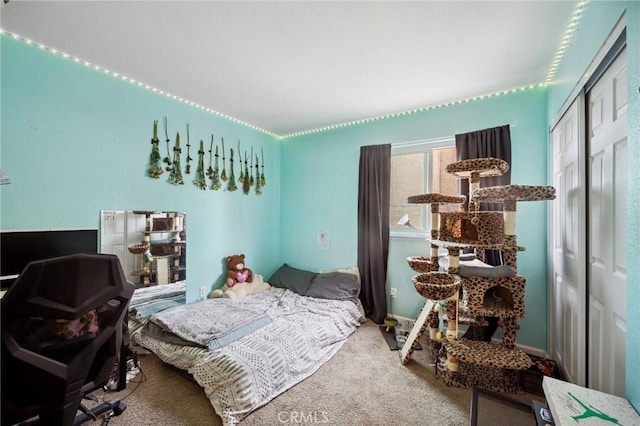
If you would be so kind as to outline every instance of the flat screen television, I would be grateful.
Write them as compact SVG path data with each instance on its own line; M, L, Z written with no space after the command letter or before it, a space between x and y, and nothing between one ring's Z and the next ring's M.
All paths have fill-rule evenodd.
M9 288L30 261L42 260L71 254L88 253L94 254L98 252L98 229L82 229L80 230L51 230L17 231L0 231L0 284L3 289Z

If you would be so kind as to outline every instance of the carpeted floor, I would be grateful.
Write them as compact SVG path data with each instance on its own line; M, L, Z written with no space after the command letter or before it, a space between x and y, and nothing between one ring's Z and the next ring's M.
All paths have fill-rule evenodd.
M266 425L312 423L347 426L372 425L469 425L470 390L448 387L435 377L428 350L416 351L408 365L402 365L397 351L390 350L377 325L368 321L353 334L338 353L312 376L285 392L263 407L255 411L242 421L240 425ZM122 392L99 393L98 398L106 400L121 398L128 405L123 414L110 420L113 425L222 425L221 420L215 413L202 388L159 360L153 354L139 357L143 373L138 374ZM534 415L485 398L480 398L478 425L506 426L535 424ZM527 401L541 397L525 394L516 396Z

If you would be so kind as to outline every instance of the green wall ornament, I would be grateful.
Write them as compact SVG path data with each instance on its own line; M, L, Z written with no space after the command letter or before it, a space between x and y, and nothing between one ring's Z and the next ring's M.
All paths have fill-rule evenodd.
M263 188L266 184L266 181L264 171L264 157L263 148L261 147L262 164L261 167L261 177L260 175L261 186L263 186Z
M222 154L223 162L221 175L220 177L222 181L227 181L228 179L226 171L226 162L225 153L224 142L224 138L221 138L222 142Z
M183 185L184 183L181 170L180 159L181 150L180 145L180 136L177 132L175 145L173 149L173 164L171 172L169 177L168 182L175 185Z
M187 122L187 145L186 143L187 148L187 152L186 163L185 172L186 174L190 174L191 167L190 163L193 159L190 156L190 138L189 125Z
M171 172L173 168L172 162L170 156L169 146L170 140L168 136L168 126L167 117L163 117L163 124L164 128L167 154L166 157L164 157L163 161L166 165L165 169L167 170L165 171Z
M239 157L240 157L240 175L238 179L238 182L243 184L245 179L245 174L242 167L241 151L240 146L240 140L238 140L238 148L237 152Z
M219 190L221 187L221 183L219 173L219 166L218 162L219 160L218 147L216 144L215 155L215 161L213 170L210 179L211 177L211 182L210 189L213 190ZM213 144L213 139L212 142Z
M243 184L243 192L244 194L248 194L250 189L250 182L249 171L248 167L247 154L245 150L245 154L244 167L245 167L244 178L242 182ZM241 164L241 168L242 170L242 166Z
M251 153L250 157L251 161L251 173L249 183L250 186L254 186L255 182L254 176L253 173L253 145L251 148Z
M206 190L207 187L204 170L204 154L205 154L203 142L201 139L200 144L200 148L198 152L198 162L197 166L195 180L194 178L193 184L197 187L202 190Z
M159 140L157 134L158 120L154 120L153 125L153 136L151 140L152 149L151 150L147 172L147 176L156 179L164 172L160 164L161 156L159 150Z
M255 190L257 195L263 194L262 193L262 186L261 179L259 175L259 170L258 157L256 154L255 160L256 158L255 169L256 178L255 185Z
M228 191L232 192L237 190L238 188L236 184L235 178L234 175L234 164L233 166L234 160L234 152L232 148L230 150L230 169L229 176ZM223 172L224 174L224 170L223 168Z

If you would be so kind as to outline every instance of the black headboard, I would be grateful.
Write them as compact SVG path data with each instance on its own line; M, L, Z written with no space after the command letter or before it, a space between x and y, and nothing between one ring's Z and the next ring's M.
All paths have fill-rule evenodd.
M67 255L85 253L93 254L98 253L98 229L84 229L80 230L45 230L23 231L0 231L0 266L1 288L8 288L16 278L31 261L42 260Z

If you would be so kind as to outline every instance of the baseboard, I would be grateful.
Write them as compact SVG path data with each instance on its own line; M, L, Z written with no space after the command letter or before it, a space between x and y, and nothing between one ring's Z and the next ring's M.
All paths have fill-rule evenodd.
M524 345L518 344L515 346L522 350L529 355L531 355L546 359L548 359L549 355L542 349Z
M391 316L395 318L400 322L405 323L411 322L415 322L416 319L414 318L403 317L401 316L391 314L387 314L387 316Z
M549 357L545 350L538 348L520 344L516 344L516 347L520 349L529 355L531 355L543 358L548 359ZM392 316L402 323L415 322L415 318L411 318L390 314L387 316ZM462 329L458 331L459 338L463 335L466 330ZM495 338L491 340L497 343L501 342L501 339Z

